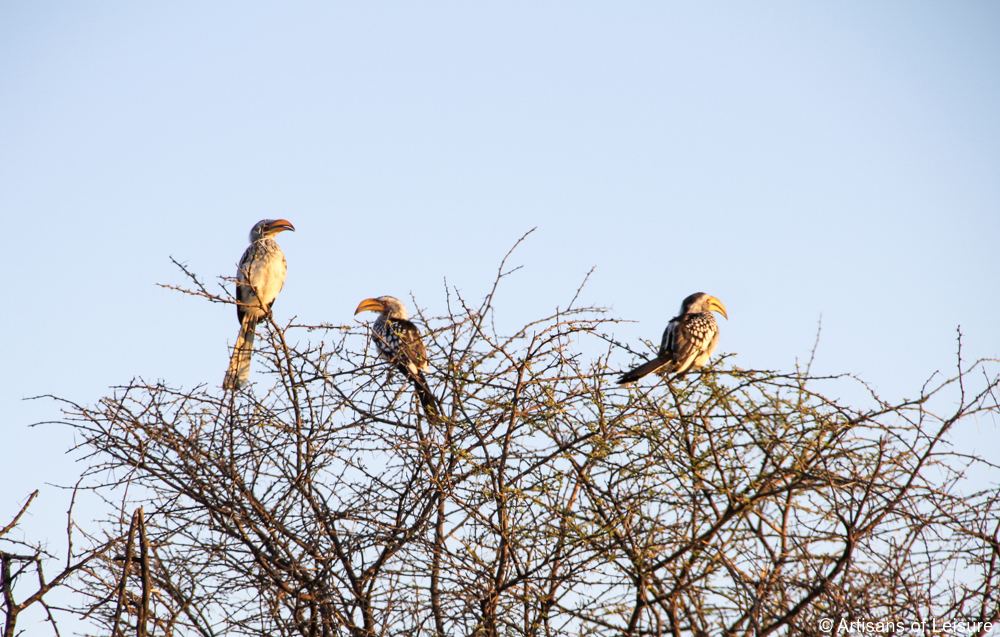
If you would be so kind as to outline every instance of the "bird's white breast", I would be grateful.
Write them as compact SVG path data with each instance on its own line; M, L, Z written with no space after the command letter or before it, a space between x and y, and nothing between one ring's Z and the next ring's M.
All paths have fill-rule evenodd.
M246 298L242 300L246 305L246 311L253 318L261 318L265 316L269 305L273 302L282 289L287 269L285 258L281 250L273 240L265 240L260 243L247 263L243 264L238 276L239 281L249 283L250 288L246 290Z

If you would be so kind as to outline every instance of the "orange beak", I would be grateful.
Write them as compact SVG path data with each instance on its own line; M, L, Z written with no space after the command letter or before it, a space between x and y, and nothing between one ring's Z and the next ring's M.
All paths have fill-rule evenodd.
M288 221L284 219L277 219L268 224L267 229L267 235L272 236L286 230L294 231L295 229L293 225Z

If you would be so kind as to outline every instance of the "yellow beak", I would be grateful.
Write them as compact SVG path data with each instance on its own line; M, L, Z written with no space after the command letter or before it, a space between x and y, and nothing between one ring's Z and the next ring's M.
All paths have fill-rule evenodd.
M728 320L728 316L726 310L724 306L720 300L713 296L709 301L709 309L719 313Z
M355 311L355 315L364 311L375 311L380 313L385 310L384 304L373 298L369 298L361 302Z

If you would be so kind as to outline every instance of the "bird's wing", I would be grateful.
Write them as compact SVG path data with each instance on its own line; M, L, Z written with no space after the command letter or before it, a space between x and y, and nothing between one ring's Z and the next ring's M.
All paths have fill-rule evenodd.
M237 303L237 310L239 322L243 324L243 319L249 299L252 293L251 287L246 282L250 274L250 268L254 258L256 249L256 243L251 243L242 255L238 265L236 292L235 296Z
M440 412L437 400L429 386L423 372L428 367L426 351L418 328L411 322L407 320L386 318L387 329L375 328L376 338L383 339L384 346L379 346L383 356L387 358L413 382L415 390L428 418L436 418ZM383 331L385 335L384 340L382 335Z
M683 316L672 318L664 331L661 342L661 345L658 357L670 361L680 360L675 357L677 350L677 329Z
M685 314L671 322L674 326L671 337L672 352L678 374L682 374L688 371L700 355L708 349L717 331L714 321L710 315L700 314Z
M417 370L423 370L428 366L426 350L418 329L411 321L395 319L392 321L394 330L399 338L399 350L408 362L413 364Z

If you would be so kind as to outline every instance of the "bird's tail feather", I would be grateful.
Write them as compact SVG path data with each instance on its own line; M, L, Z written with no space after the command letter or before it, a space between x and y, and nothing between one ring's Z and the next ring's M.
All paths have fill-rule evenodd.
M245 316L235 345L223 385L224 390L238 390L247 383L255 335L255 330L258 320Z
M618 379L617 383L621 385L634 382L653 372L658 370L670 362L657 357L624 374Z
M439 416L439 405L436 398L430 389L425 376L422 371L417 371L416 374L409 374L414 386L414 390L428 420L435 421Z

